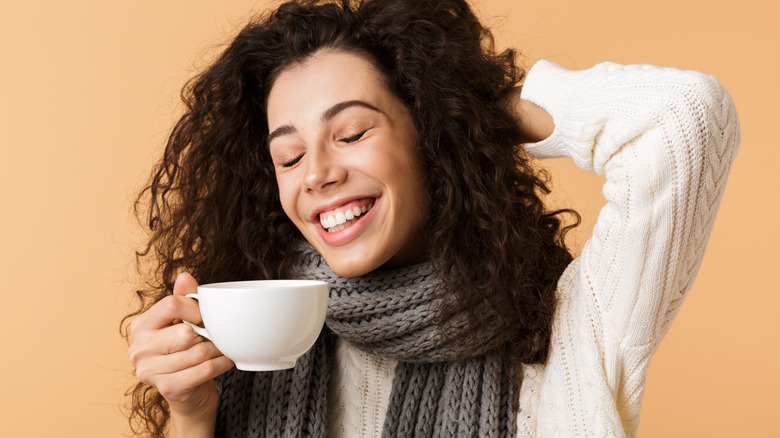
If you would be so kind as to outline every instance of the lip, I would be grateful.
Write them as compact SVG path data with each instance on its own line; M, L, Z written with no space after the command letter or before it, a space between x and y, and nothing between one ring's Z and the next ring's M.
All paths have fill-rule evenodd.
M322 240L329 246L341 246L351 241L359 236L369 225L378 208L381 203L381 197L369 196L360 196L352 198L343 198L337 202L325 204L319 207L314 218L316 222L312 224L316 229ZM317 216L319 212L326 211L356 200L366 198L375 198L374 206L349 227L339 231L333 232L329 232L322 227Z

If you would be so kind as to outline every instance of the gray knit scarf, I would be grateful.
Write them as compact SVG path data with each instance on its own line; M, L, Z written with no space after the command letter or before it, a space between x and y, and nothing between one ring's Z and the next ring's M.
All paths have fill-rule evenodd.
M319 254L309 246L301 254L289 277L321 280L330 283L330 298L325 329L313 348L298 360L294 369L272 372L245 372L234 369L217 379L220 396L216 433L218 437L325 437L327 433L329 358L333 350L334 336L340 336L364 351L398 360L382 437L515 437L516 420L512 410L513 393L510 379L514 371L489 354L491 337L488 333L477 343L486 347L468 360L454 361L454 349L442 341L438 327L437 295L441 284L428 263L390 271L379 271L355 278L343 278L333 273ZM453 323L446 331L456 336L466 328L464 324Z

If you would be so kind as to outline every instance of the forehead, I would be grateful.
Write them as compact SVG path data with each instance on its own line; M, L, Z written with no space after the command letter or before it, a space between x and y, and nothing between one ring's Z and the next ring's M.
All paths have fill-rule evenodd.
M354 53L334 50L325 50L314 54L302 62L293 65L281 71L272 86L267 101L268 122L271 129L279 124L290 123L295 119L317 115L335 103L351 100L363 100L379 106L389 105L393 95L386 85L383 74L378 71L374 64L365 57Z

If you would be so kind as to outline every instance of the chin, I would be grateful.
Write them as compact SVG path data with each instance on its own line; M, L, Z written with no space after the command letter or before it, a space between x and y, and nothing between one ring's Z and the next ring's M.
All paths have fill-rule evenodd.
M360 255L355 257L344 257L341 253L327 252L320 252L330 268L333 272L342 277L358 277L369 273L379 268L385 262L382 260L375 260L375 257L368 256L364 253L360 253Z
M326 261L333 272L342 277L358 277L366 274L378 268L380 265L375 266L368 264L364 261L360 261L359 263L332 263L326 259Z

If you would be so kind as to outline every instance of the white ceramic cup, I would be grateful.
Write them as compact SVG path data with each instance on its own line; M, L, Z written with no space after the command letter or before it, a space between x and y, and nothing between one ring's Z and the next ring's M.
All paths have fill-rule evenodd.
M189 323L198 334L211 340L222 353L233 361L238 369L249 371L266 371L292 368L298 358L313 346L323 327L327 307L329 286L326 282L309 280L259 280L206 284L198 286L198 293L186 295L198 300L205 329Z

